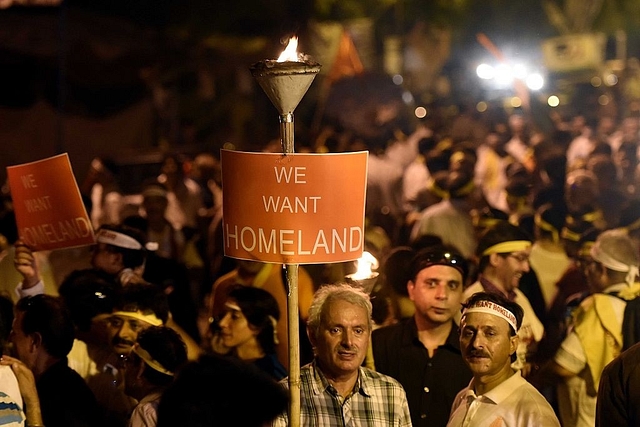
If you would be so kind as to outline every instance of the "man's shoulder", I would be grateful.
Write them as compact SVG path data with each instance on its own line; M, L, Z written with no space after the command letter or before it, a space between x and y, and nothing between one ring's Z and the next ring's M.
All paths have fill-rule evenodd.
M391 325L385 326L381 328L377 329L372 332L372 339L379 342L384 342L392 340L394 341L398 341L401 339L403 331L410 327L413 317L400 320L398 323Z
M476 281L467 287L463 292L463 301L465 301L471 297L473 295L479 292L480 292L484 291L484 287L483 287L481 282L480 281Z
M365 384L371 384L375 386L383 386L384 388L401 389L404 393L404 389L401 384L401 383L394 378L388 375L370 369L365 367L361 367L360 370L362 376Z

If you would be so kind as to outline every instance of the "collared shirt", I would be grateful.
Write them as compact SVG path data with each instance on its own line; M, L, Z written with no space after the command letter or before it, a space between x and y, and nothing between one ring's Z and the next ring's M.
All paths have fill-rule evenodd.
M375 330L372 336L372 343L375 367L377 371L397 379L402 385L406 393L414 427L444 426L447 422L452 404L457 393L467 386L472 377L472 373L464 361L459 346L459 337L457 326L453 324L446 342L437 348L432 358L428 351L420 341L414 316L397 324Z
M302 367L300 376L301 426L310 427L339 427L390 426L403 427L412 426L405 392L399 382L392 378L363 367L359 367L359 376L352 394L343 399L318 368L315 361ZM283 413L273 422L272 426L277 427L288 426L288 413ZM280 382L284 387L289 386L286 378Z
M155 426L157 423L157 411L160 400L163 393L159 392L153 392L142 398L138 404L134 409L129 420L129 427L146 427Z
M560 425L553 409L543 395L539 393L535 387L528 382L518 373L514 373L511 377L483 395L477 396L474 391L474 380L470 382L469 386L459 392L453 404L450 418L447 427L478 427L482 426L501 427L531 426L550 427L559 427Z

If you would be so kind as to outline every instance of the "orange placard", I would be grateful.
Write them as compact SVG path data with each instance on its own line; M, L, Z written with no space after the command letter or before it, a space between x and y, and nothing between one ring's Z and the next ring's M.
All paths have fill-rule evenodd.
M7 167L11 196L13 201L19 236L32 250L47 250L93 244L96 239L75 179L67 153L53 157L25 164Z
M328 263L356 260L362 256L364 241L364 216L368 152L329 154L293 154L253 153L222 150L221 156L223 187L223 227L225 256L267 262L291 264Z

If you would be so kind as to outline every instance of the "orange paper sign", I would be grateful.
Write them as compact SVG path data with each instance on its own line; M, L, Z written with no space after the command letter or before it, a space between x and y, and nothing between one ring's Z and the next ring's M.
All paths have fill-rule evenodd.
M364 240L364 215L368 152L330 154L290 154L252 153L221 150L223 186L223 223L225 255L235 258L289 264L329 263L355 260L362 256Z
M95 236L78 188L67 153L53 157L20 165L6 167L20 238L34 250L46 250L86 245L95 243Z

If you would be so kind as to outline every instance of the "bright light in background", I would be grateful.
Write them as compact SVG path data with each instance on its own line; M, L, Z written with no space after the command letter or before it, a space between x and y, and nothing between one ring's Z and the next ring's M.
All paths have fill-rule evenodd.
M493 79L495 76L495 71L493 67L487 64L484 64L484 63L479 65L476 69L476 74L477 74L479 78L487 80Z
M414 100L414 98L411 92L409 91L404 91L402 94L402 99L405 104L411 104Z
M483 112L487 111L488 107L487 103L483 101L477 103L476 108L478 112Z
M607 86L613 86L617 84L618 82L618 77L614 74L612 73L605 76L604 81Z
M525 79L527 76L527 71L526 67L522 64L517 64L513 66L512 73L513 77L517 78L518 79Z
M512 97L510 101L511 106L515 108L518 108L522 106L522 101L519 97L515 96L516 97Z
M426 117L427 113L427 111L425 107L419 106L414 111L415 116L420 119Z
M536 91L541 89L544 85L544 81L543 77L539 74L538 73L534 73L527 76L526 80L526 84L529 89L534 90Z
M560 101L558 97L554 95L550 95L552 96L549 96L547 102L550 107L556 107L559 105Z
M591 85L594 87L600 87L602 83L602 79L598 76L594 76L590 81Z
M503 85L507 85L511 83L513 79L513 75L511 69L512 68L505 64L501 64L496 67L495 72L495 79L498 84Z
M607 95L603 94L598 97L598 103L603 106L608 105L610 101L610 99Z
M403 81L403 79L402 75L398 74L397 74L392 77L392 80L395 85L402 85Z

